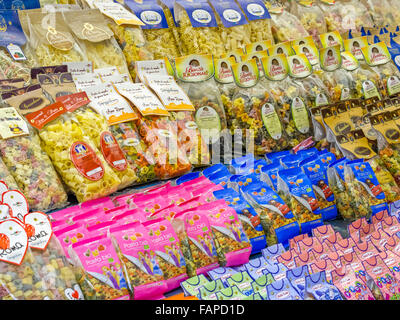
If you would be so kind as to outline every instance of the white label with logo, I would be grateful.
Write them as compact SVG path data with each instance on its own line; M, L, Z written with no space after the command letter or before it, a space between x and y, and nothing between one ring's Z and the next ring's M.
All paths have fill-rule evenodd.
M212 18L210 14L205 10L201 9L197 9L193 11L192 14L193 19L198 22L204 24L206 24L210 22Z
M254 3L252 3L247 6L247 11L253 15L256 16L260 16L264 15L265 11L263 7L261 5Z
M150 10L146 10L142 12L141 11L140 18L145 24L150 25L155 25L159 24L162 20L162 17L158 12Z
M0 223L0 260L5 262L17 265L21 264L25 256L28 246L28 239L27 235L23 226L17 222L13 220L7 220Z
M25 227L29 241L29 247L41 250L45 250L49 242L53 233L51 227L51 223L48 217L45 213L41 212L31 212L24 217L24 221Z
M9 190L3 194L2 201L4 203L9 205L10 206L13 217L18 218L22 223L24 220L25 215L29 213L29 208L28 203L25 197L20 191L14 190Z

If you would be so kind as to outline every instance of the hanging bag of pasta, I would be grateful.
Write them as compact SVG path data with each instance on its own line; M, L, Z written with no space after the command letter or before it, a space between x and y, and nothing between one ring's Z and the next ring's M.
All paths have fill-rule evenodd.
M16 182L19 190L25 195L31 210L48 211L64 207L67 203L67 195L47 154L42 150L40 140L37 134L32 130L28 128L28 125L14 107L0 108L1 118L5 120L1 122L0 130L2 139L0 140L1 152L0 154L3 161Z
M359 1L367 8L369 14L370 14L375 26L380 27L391 26L395 25L395 22L393 12L398 11L397 7L392 7L387 0L363 0Z
M185 55L196 54L211 54L218 57L225 53L224 39L222 39L214 13L210 5L206 1L194 2L189 2L185 0L177 0L174 5L174 16L181 46L181 54Z
M75 195L78 201L82 202L106 196L116 191L121 181L97 149L95 144L84 132L80 127L78 122L72 113L67 113L67 108L60 101L25 116L31 125L38 129L43 148L51 159L58 173L62 177L63 181ZM50 113L50 117L44 116Z
M152 52L154 56L154 59L161 59L165 57L172 59L180 55L176 41L172 32L168 25L164 12L161 7L154 0L147 3L140 3L133 0L129 0L124 2L128 8L138 16L144 24L141 28L147 42L147 49Z
M107 23L104 17L98 9L86 9L88 10L70 11L62 12L65 20L80 46L84 51L87 57L87 60L92 62L94 69L116 66L118 70L121 74L129 73L123 53L118 44L113 36L113 33L107 25Z
M126 82L115 86L118 93L128 100L137 112L138 118L135 122L140 135L149 147L149 152L154 156L155 164L154 168L156 176L160 179L167 179L181 175L191 170L191 165L186 156L186 152L178 140L177 133L177 129L169 118L169 114L163 105L155 95L142 83L135 83Z
M87 58L82 48L73 37L63 17L61 12L41 13L43 12L32 12L28 14L28 20L30 24L30 42L33 49L34 57L38 64L43 66L58 65L67 62L87 61Z
M194 113L195 109L188 97L172 76L166 75L164 76L159 75L155 76L146 76L146 83L158 97L165 107L169 112L171 121L176 123L177 129L178 139L183 148L185 149L186 155L192 165L199 167L207 165L210 163L210 156L208 148L195 121Z
M288 140L276 109L274 100L271 94L259 81L260 76L258 71L258 67L255 60L254 59L231 65L235 81L239 88L233 98L233 113L237 116L233 123L233 128L242 130L243 140L244 145L254 140L255 154L262 155L274 151L280 151L288 147Z
M290 13L286 10L281 7L275 10L271 10L272 27L271 27L274 39L276 43L293 40L309 36L309 34L297 17Z

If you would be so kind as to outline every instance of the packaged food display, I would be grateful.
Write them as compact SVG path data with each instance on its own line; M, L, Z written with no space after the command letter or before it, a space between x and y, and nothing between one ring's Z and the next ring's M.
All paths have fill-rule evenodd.
M186 156L186 152L179 143L176 130L168 117L169 113L153 93L143 84L124 83L115 86L119 94L129 100L138 112L138 119L134 121L142 138L149 147L149 151L153 156L155 160L155 166L154 168L156 176L160 179L167 179L181 175L191 170L191 165Z
M239 0L238 3L245 14L249 23L247 24L250 28L250 40L252 43L262 41L271 41L273 44L273 37L271 27L271 17L263 1L255 0Z
M271 28L274 39L276 43L293 40L309 36L309 34L297 17L293 15L286 10L282 10L281 12L271 12L272 26Z
M289 143L290 147L294 147L299 143L312 135L312 127L310 118L307 107L310 103L303 88L295 83L292 79L288 77L289 69L286 56L283 54L262 58L264 72L268 80L266 83L267 88L268 88L277 104L277 108L285 131L289 139Z
M121 182L118 177L105 160L92 141L82 130L79 126L76 120L66 114L66 109L61 102L56 102L55 104L44 107L54 111L53 117L49 119L40 119L41 112L43 109L27 115L29 123L37 127L42 142L43 148L52 160L53 164L65 183L76 196L79 202L95 199L109 194L116 191ZM38 116L40 121L36 121Z
M61 64L67 62L88 61L83 50L70 33L68 26L63 17L61 12L44 13L40 12L28 12L28 18L30 25L30 39L31 47L35 49L33 53L36 61L42 66L55 65ZM49 21L50 25L46 28L43 26L45 25L44 21Z
M398 11L392 9L389 1L383 0L384 1L371 0L363 0L362 3L368 10L369 13L376 27L383 27L389 25L395 25L395 21L392 13Z
M321 47L318 35L327 32L327 28L323 13L321 9L317 5L314 1L295 0L290 2L290 13L294 15L298 18L305 29L313 38L317 46Z
M305 300L343 300L339 290L333 285L327 282L326 274L324 270L323 272L313 273L307 276L305 282Z
M98 9L88 9L86 10L76 10L63 12L63 17L77 39L79 45L85 53L88 61L92 61L94 69L116 66L121 74L129 73L124 56L118 44L113 36L113 33L107 25L107 22L101 13Z
M216 83L213 77L214 73L214 65L211 55L190 55L175 59L176 75L178 79L178 83L189 98L196 111L194 117L197 125L205 142L210 145L219 144L221 135L227 127L227 123L224 109L220 94L216 86Z
M1 158L0 159L0 181L2 181L6 184L8 188L14 190L14 189L18 189L18 186L13 176Z
M154 59L161 59L165 57L172 59L180 55L178 47L172 31L169 27L165 13L161 7L156 2L152 2L145 4L132 1L127 1L125 4L139 17L144 24L141 28L147 43L146 48L154 54Z
M176 23L179 37L180 50L182 55L199 54L211 54L219 58L225 52L224 42L218 30L218 25L213 11L210 5L206 2L201 1L201 2L194 3L183 0L175 2L174 7L174 19ZM206 15L207 19L197 16L200 15Z

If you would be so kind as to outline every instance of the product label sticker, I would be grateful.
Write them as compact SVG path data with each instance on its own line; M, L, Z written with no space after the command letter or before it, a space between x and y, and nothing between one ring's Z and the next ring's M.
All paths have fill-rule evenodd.
M245 13L246 16L249 21L255 20L266 19L270 19L271 17L263 1L261 0L238 0L238 3Z
M14 107L7 107L5 108L0 108L0 136L4 139L25 135L29 135L29 130L26 122L17 111Z
M262 40L264 41L254 42L245 45L245 50L247 54L254 52L261 51L265 51L267 50L273 45L271 40Z
M25 197L20 191L16 190L10 190L2 194L2 203L9 205L13 217L18 219L22 222L23 222L25 215L28 214L29 210L29 206L27 201Z
M368 65L372 66L376 66L388 63L390 60L391 62L391 56L385 43L383 42L378 42L365 47L362 47L361 50L363 54L364 58Z
M176 75L179 79L183 81L194 82L201 82L209 79L214 76L214 64L212 59L212 55L200 55L194 54L192 55L175 58Z
M35 112L33 112L25 116L29 123L34 127L39 130L40 130L48 123L57 118L61 115L65 113L67 110L61 102L57 102L55 103L47 106Z
M216 143L219 139L219 134L221 130L221 120L217 111L213 108L209 106L203 106L196 110L195 117L196 123L200 130L201 134L206 141L211 141L211 143Z
M287 59L289 67L289 74L294 77L297 78L303 78L309 76L312 72L312 67L305 54L300 54L296 55L288 56Z
M113 2L105 2L95 1L94 6L100 10L104 15L114 20L117 25L127 24L128 25L134 25L143 26L144 24L138 17L131 12L124 8L121 4Z
M146 3L133 1L125 1L125 5L145 24L140 28L145 29L161 29L168 28L168 24L164 12L161 7L155 2Z
M349 39L345 39L344 42L344 47L345 51L349 51L357 60L363 60L364 58L361 48L368 46L368 41L366 36L361 36L363 37L357 37Z
M319 35L321 43L324 48L327 47L332 47L336 45L340 45L340 50L343 51L344 49L343 39L342 38L339 32L340 31L331 31L333 32L329 32L322 34Z
M12 211L11 207L7 204L0 204L0 221L3 221L8 219L13 218L11 210ZM5 190L5 191L0 192L2 194L9 190Z
M135 71L137 75L137 77L141 80L139 81L145 83L145 76L155 76L159 75L164 76L168 75L168 73L166 65L165 60L159 59L161 60L154 60L136 61L135 64Z
M74 76L91 73L93 73L93 63L88 61L85 61L81 62L65 62L64 65L66 65L68 69L68 72L72 74Z
M73 75L73 79L75 86L78 91L85 91L85 89L93 87L96 87L102 84L102 82L99 75L98 75L94 73L85 73L83 74Z
M217 27L218 25L213 11L210 5L206 2L201 1L199 2L191 2L184 0L180 1L176 1L174 5L174 12L177 13L181 10L185 10L190 20L192 27L196 28L201 27ZM179 25L179 20L178 23Z
M319 63L319 53L317 48L314 44L310 44L306 43L305 44L295 45L293 45L293 48L295 52L295 54L305 54L307 58L311 65L315 65Z
M0 261L2 261L16 265L20 265L24 259L28 246L28 238L25 230L23 226L19 223L13 220L6 220L0 223Z
M257 83L259 79L259 70L255 59L252 59L248 61L243 61L238 63L232 64L232 70L234 79L237 85L241 87L252 87L257 84Z
M285 41L287 42L284 42L271 46L268 50L269 55L285 54L287 56L294 55L295 53L289 41Z
M241 61L245 61L254 59L256 61L259 72L259 76L261 77L264 76L264 73L261 61L261 59L268 56L268 55L267 51L259 51L257 52L253 52L249 54L246 54L241 57Z
M101 179L104 175L104 169L103 165L101 161L98 157L93 149L85 142L81 141L77 141L72 144L70 148L70 156L71 160L78 171L82 176L92 181L96 181Z
M298 131L302 133L307 133L310 129L310 124L308 112L305 105L304 101L299 97L295 97L292 102L291 109L293 120Z
M362 82L362 90L364 98L364 99L368 99L373 97L377 97L380 99L381 97L379 92L378 89L373 81L369 80L366 80Z
M281 138L282 134L282 126L278 116L274 107L272 104L267 103L262 106L261 111L261 115L264 125L268 132L271 137L275 140L277 140Z
M50 220L47 214L38 211L36 212L32 212L25 215L24 220L25 229L27 234L29 243L29 247L41 250L45 250L53 234Z
M308 45L315 46L315 43L312 37L313 36L308 36L303 38L297 39L290 41L291 46L294 48L294 46L299 46Z
M100 139L100 143L101 151L105 159L109 165L113 168L118 171L122 171L126 170L128 164L124 154L111 132L106 131L101 133Z
M342 68L348 71L352 71L357 69L359 66L359 62L353 54L350 53L352 52L347 51L343 51L342 53L341 51L342 64Z
M341 67L341 62L340 45L335 45L337 46L321 48L319 56L320 56L320 64L322 68L326 71L333 71Z
M247 24L247 21L241 10L236 2L230 1L216 1L212 3L212 5L219 16L221 20L224 27L227 28L239 25Z
M278 81L282 80L286 78L289 72L289 69L287 60L285 55L283 54L279 54L281 55L276 55L265 57L261 59L263 70L266 76L271 80Z
M233 74L231 68L232 64L238 62L233 58L219 58L221 59L216 59L214 60L215 68L215 80L219 82L220 83L230 83L234 82Z
M6 47L12 58L16 61L22 61L26 60L26 57L23 52L21 48L17 45L13 44L10 44Z

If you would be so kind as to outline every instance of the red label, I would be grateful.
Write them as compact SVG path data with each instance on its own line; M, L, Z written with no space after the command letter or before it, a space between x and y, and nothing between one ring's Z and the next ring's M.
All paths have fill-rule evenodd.
M46 106L39 110L25 115L26 118L32 126L40 130L48 123L57 118L61 115L66 112L66 110L61 102L56 102L56 103Z
M110 132L106 131L101 134L100 140L101 150L104 157L108 164L113 168L119 171L124 171L127 167L127 162L125 157L114 136Z
M72 144L70 150L70 154L71 160L80 174L89 180L96 181L102 178L104 174L104 168L100 160L92 148L88 144L84 142L79 141Z
M79 92L70 95L60 96L56 98L56 101L62 102L67 110L68 112L72 112L81 107L88 104L90 101L86 93L87 92Z

